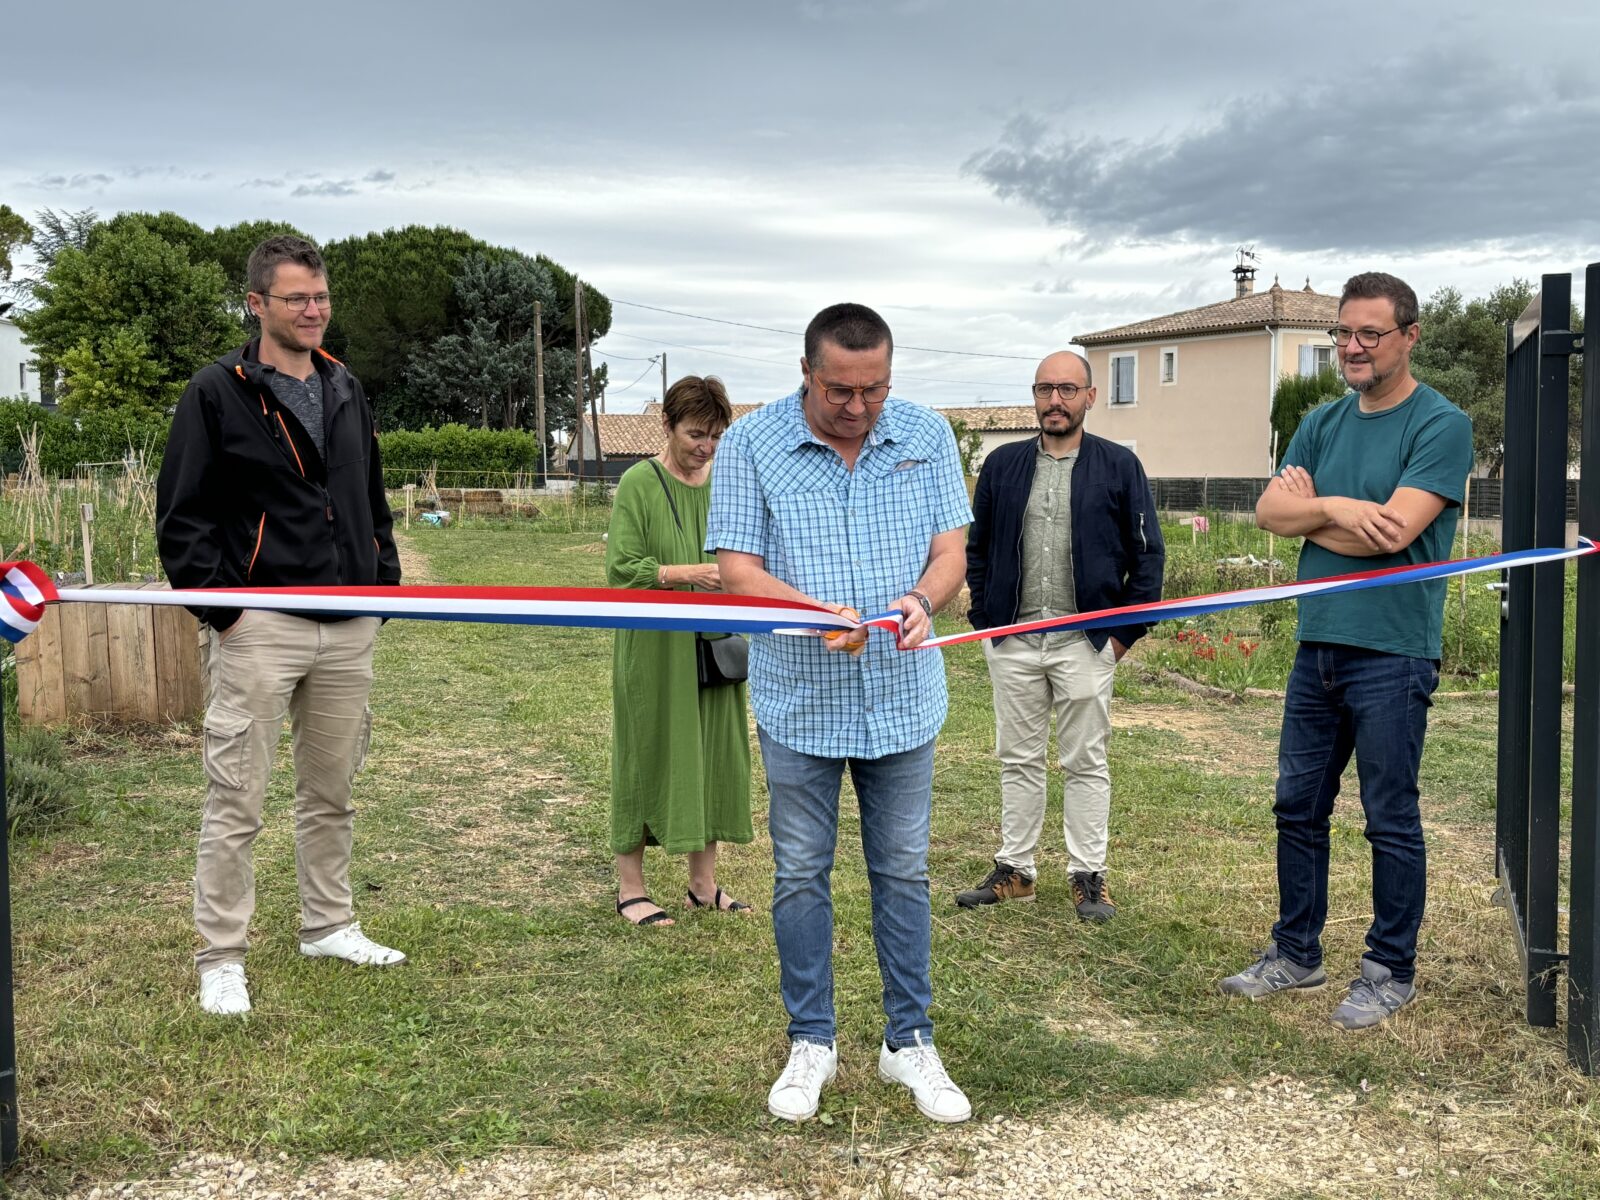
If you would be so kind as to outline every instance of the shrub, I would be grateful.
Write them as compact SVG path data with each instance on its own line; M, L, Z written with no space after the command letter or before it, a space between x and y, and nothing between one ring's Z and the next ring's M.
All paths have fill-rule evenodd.
M1329 367L1312 376L1285 375L1280 378L1274 390L1270 420L1277 437L1277 465L1281 465L1290 442L1306 412L1317 405L1343 396L1348 390L1336 369Z
M11 835L33 834L65 821L78 813L83 798L75 777L69 768L60 736L47 728L21 726L14 718L9 724L15 732L6 740L6 809Z
M385 483L391 487L421 481L425 473L436 468L441 486L490 486L506 484L519 474L531 474L539 469L541 458L536 435L520 431L473 428L458 424L447 424L441 427L383 432L378 437L385 470Z

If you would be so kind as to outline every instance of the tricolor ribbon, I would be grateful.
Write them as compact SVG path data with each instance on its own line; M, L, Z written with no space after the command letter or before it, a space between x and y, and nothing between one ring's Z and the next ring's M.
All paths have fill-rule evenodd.
M489 587L439 586L181 589L164 591L105 588L58 590L43 571L31 562L0 563L0 633L14 643L37 627L46 603L161 604L199 608L218 607L357 616L679 632L770 634L808 634L857 628L858 622L817 605L793 601L708 593L598 588ZM932 638L921 645L930 648L1017 634L1122 626L1188 618L1269 602L1406 584L1573 559L1600 549L1585 537L1574 548L1521 550L1467 559L1386 568L1312 580L1119 607ZM903 614L892 610L867 617L860 625L898 632Z

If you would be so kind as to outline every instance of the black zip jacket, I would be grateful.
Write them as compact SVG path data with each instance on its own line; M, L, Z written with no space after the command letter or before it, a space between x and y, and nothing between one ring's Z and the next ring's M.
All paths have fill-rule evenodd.
M1073 582L1078 611L1085 612L1159 600L1162 592L1165 550L1151 487L1134 452L1085 431L1072 475L1071 508ZM969 620L977 630L1016 622L1020 598L1024 515L1034 478L1038 438L999 446L985 458L976 486L967 543L967 581L970 592ZM1083 631L1097 653L1112 635L1127 648L1148 631L1147 622Z
M372 413L359 381L338 361L320 350L312 356L323 383L326 456L320 454L301 422L273 394L258 356L259 342L252 342L202 369L194 376L176 408L157 485L157 538L164 568L174 588L368 585L398 585L401 575ZM240 616L236 608L192 609L200 620L223 631Z

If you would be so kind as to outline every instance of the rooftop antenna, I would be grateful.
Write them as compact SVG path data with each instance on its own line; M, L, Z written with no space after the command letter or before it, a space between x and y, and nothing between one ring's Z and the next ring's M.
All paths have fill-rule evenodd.
M1236 266L1231 270L1235 280L1235 298L1242 298L1253 293L1257 266L1263 260L1255 253L1253 245L1240 245L1236 251Z

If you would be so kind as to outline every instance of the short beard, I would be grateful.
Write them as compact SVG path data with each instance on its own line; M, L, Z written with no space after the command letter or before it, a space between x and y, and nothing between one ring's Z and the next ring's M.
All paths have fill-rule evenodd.
M1039 419L1040 432L1048 436L1069 436L1075 432L1081 422L1081 417L1077 421L1069 414L1049 414ZM1060 415L1067 425L1066 429L1058 433L1050 432L1045 426L1045 421L1051 415Z
M1359 393L1369 393L1394 376L1394 369L1387 373L1378 373L1375 368L1368 378L1359 382L1346 380L1352 390Z

